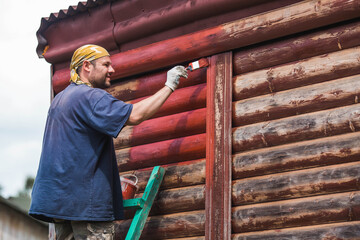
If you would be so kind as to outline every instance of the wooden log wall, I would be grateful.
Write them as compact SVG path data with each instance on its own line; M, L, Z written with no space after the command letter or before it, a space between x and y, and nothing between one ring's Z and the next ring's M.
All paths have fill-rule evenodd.
M241 240L288 239L360 239L360 147L360 106L359 102L360 76L360 49L357 35L360 28L360 20L353 20L299 35L282 39L239 50L234 52L233 102L232 169L232 239Z
M360 234L345 234L350 229L355 231L359 228L360 190L359 178L360 168L359 160L360 152L360 106L359 102L360 58L360 44L356 40L360 34L360 19L354 19L332 25L333 21L315 25L325 27L267 42L268 36L257 40L258 44L233 51L232 56L233 75L232 88L232 159L231 220L232 239L301 238L302 235L322 239L328 236L335 238L356 239ZM206 175L208 170L206 157L208 134L206 126L209 74L213 69L208 68L190 73L155 116L137 126L126 126L114 141L120 174L133 173L139 177L139 191L136 196L141 196L153 167L161 164L166 170L166 174L144 230L142 239L210 239L206 229L208 212L205 208L207 197ZM114 81L109 93L129 103L135 103L154 93L163 86L167 70ZM129 226L133 212L129 211L126 215L128 219L117 223L116 230L120 240L124 237ZM286 22L285 8L267 14L271 16L281 13L281 20ZM304 5L316 5L315 12L327 11L313 1L304 1ZM234 29L228 29L232 37L241 32L234 22ZM149 47L164 47L159 43ZM173 58L178 62L189 59ZM334 234L329 226L338 229ZM305 31L309 27L292 31Z
M153 167L161 164L166 170L165 176L159 193L152 208L146 227L142 235L142 239L162 239L180 237L205 236L205 166L206 144L206 83L207 69L202 69L189 73L188 79L182 79L180 86L170 97L154 117L136 126L125 126L119 135L114 141L120 175L133 172L139 179L139 190L136 197L141 196L146 185ZM131 78L114 83L108 91L116 97L130 103L135 103L153 94L165 85L166 77L166 70L135 78ZM129 219L117 222L117 237L123 240L135 212L127 211L125 216Z

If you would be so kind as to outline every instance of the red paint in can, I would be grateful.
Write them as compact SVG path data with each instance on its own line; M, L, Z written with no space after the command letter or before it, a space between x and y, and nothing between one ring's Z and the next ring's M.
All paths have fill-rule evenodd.
M126 174L122 176L120 176L122 193L123 197L123 200L130 199L134 198L135 194L136 190L137 192L138 187L137 185L138 179L135 175L131 174ZM136 180L134 181L128 178L133 178Z

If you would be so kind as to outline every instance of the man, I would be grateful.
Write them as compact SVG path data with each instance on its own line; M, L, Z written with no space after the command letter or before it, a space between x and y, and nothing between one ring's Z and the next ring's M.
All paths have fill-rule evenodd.
M109 54L104 48L94 45L85 45L75 51L71 61L71 82L69 86L55 97L49 109L43 142L43 147L38 171L32 193L32 201L29 214L38 219L49 222L55 222L56 239L114 239L114 227L112 220L123 219L122 194L112 138L117 136L124 125L136 125L149 118L157 111L176 88L180 77L187 77L187 72L183 66L177 66L168 71L165 86L156 93L148 98L133 105L117 100L103 89L110 86L110 76L114 72Z

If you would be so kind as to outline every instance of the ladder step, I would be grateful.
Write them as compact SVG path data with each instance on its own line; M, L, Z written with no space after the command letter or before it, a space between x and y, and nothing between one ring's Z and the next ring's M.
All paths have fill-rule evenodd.
M123 205L125 209L140 209L144 207L145 200L141 198L134 198L136 199L131 199L123 200Z

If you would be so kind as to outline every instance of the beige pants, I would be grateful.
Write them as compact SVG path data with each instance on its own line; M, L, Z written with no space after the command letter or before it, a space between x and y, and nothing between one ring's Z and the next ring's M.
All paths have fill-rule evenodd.
M55 236L51 239L62 240L111 240L115 239L115 233L114 226L113 222L96 222L74 221L55 221Z

